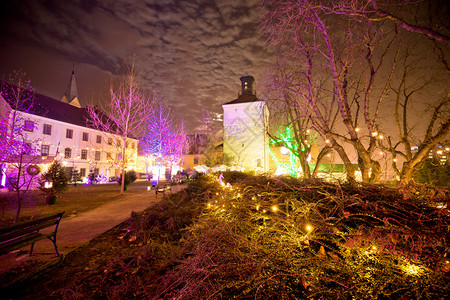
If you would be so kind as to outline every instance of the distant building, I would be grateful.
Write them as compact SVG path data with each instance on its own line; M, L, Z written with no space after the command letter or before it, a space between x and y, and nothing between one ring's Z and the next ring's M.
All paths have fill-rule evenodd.
M182 168L187 170L189 169L193 170L195 166L202 165L205 163L205 158L203 154L208 144L208 137L204 134L191 134L187 136L187 147L182 159L181 166Z
M269 111L264 101L256 97L256 93L253 88L254 78L251 76L245 76L240 78L241 82L241 90L238 94L238 98L222 105L224 112L223 116L224 136L223 150L225 155L233 158L233 165L237 167L242 168L246 171L254 171L265 172L269 171L269 155L267 147L269 143L267 132L269 117Z
M86 108L81 107L77 94L75 80L75 75L73 71L65 94L60 101L40 94L35 94L34 108L30 111L17 111L25 124L24 133L27 143L37 145L39 155L43 158L55 157L65 165L69 177L75 168L82 177L88 176L91 172L97 175L101 175L105 178L119 175L119 169L115 164L115 160L119 153L116 146L119 141L118 136L87 127L86 122L89 118ZM127 168L132 169L136 168L138 140L130 137L127 142L127 149L130 159ZM6 106L12 114L10 98L5 92L0 98L0 107Z

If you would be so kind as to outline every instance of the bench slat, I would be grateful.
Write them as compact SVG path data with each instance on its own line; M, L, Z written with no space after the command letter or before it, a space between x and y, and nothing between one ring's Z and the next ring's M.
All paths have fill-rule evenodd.
M9 232L18 229L30 226L49 220L57 218L61 218L64 213L65 212L59 212L61 213L57 213L40 217L36 219L31 220L6 226L0 228L0 235L6 232Z
M38 231L38 230L49 227L58 223L60 221L58 220L51 220L40 224L38 224L34 226L30 227L23 228L19 230L17 230L0 235L0 244L15 237L17 237Z
M21 248L38 241L47 238L52 237L55 233L43 234L36 233L35 235L31 235L25 236L23 238L15 240L10 243L6 244L0 246L0 254L6 254L10 252Z
M58 254L56 243L56 234L58 226L64 212L47 215L36 219L14 224L0 228L0 255L2 255L21 248L32 243L30 254L31 256L34 243L37 241L48 238L53 242L57 256ZM55 225L53 232L44 234L37 232L42 229Z

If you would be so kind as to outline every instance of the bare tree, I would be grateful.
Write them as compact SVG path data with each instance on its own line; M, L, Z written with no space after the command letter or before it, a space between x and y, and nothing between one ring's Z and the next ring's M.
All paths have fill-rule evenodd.
M7 177L8 185L14 190L16 197L16 213L14 219L14 223L18 220L24 200L29 196L29 192L35 182L35 178L41 172L37 164L42 162L41 158L37 156L38 152L37 145L37 141L29 141L27 133L36 129L36 123L27 119L25 114L34 112L35 93L30 81L26 79L26 73L20 70L10 74L6 82L2 82L0 92L2 97L5 101L1 115L0 126L0 135L2 136L1 161L7 168L2 167L0 172L7 171L2 175Z
M303 177L308 179L316 176L322 159L331 149L327 144L321 148L317 157L312 158L312 146L319 146L317 142L317 133L311 129L310 119L305 114L301 99L297 99L297 93L293 93L286 88L274 88L276 82L282 81L286 84L291 78L295 77L296 68L292 64L284 65L283 60L279 59L272 67L266 79L267 83L266 97L272 116L270 132L268 134L272 141L289 149L289 155L293 155L298 162L302 170ZM311 171L310 164L313 160L316 166ZM298 171L294 171L292 175Z
M162 102L162 98L158 97L155 101L155 104L153 112L146 120L145 125L145 130L141 140L142 148L146 154L154 157L158 164L159 170L163 163L178 164L182 158L183 153L186 146L186 136L184 128L184 123L175 119L175 115L171 109Z
M411 181L416 168L425 160L432 149L447 137L450 131L450 98L447 90L438 88L446 85L450 77L446 71L433 71L429 65L422 63L423 59L411 53L412 50L406 49L401 61L402 70L397 79L390 86L391 90L395 97L394 115L396 134L387 134L387 139L379 140L380 146L392 155L392 167L403 184ZM436 97L434 104L424 108L418 99ZM418 119L416 114L411 111L414 106L420 115L420 124L426 124L425 128L419 128L414 119ZM424 132L421 136L420 131Z
M152 115L152 111L155 94L151 97L147 97L139 83L134 61L131 65L124 64L122 74L117 85L111 84L110 91L110 99L99 108L90 105L87 109L89 116L88 123L91 127L106 133L115 135L119 138L113 141L119 154L116 157L117 163L121 172L122 181L120 195L124 192L125 170L130 158L129 151L129 138L136 138L142 135L146 122Z
M377 123L381 105L393 73L398 51L399 35L396 27L383 24L372 24L363 17L346 14L340 14L338 10L334 11L333 1L296 1L292 0L278 1L261 1L265 11L261 19L261 28L267 35L269 44L279 46L286 66L293 63L297 69L287 77L277 76L273 78L272 86L294 96L300 102L298 106L302 109L302 115L308 117L311 125L338 154L343 161L350 181L356 180L351 159L343 143L349 144L356 151L363 182L368 183L378 182L381 174L381 164L372 156L377 146Z

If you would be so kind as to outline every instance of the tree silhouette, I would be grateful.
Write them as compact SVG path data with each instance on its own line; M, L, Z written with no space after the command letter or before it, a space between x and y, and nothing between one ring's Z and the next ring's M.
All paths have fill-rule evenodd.
M116 162L121 172L121 176L122 180L120 193L123 194L124 190L125 171L127 164L131 161L132 155L136 151L137 147L129 147L130 138L136 138L142 135L146 120L152 116L153 103L156 96L151 97L147 97L140 85L136 69L133 61L131 65L124 64L122 74L115 88L113 83L110 88L110 99L99 108L95 106L89 106L87 109L89 116L88 125L107 134L112 134L118 137L112 141L118 153L116 156Z

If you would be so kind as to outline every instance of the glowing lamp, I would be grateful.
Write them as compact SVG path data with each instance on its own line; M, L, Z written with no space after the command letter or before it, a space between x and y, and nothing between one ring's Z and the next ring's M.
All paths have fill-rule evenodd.
M312 232L314 228L312 225L308 224L305 226L305 228L308 232Z
M283 146L282 146L280 150L281 154L286 155L288 155L290 151L289 150L289 149Z

